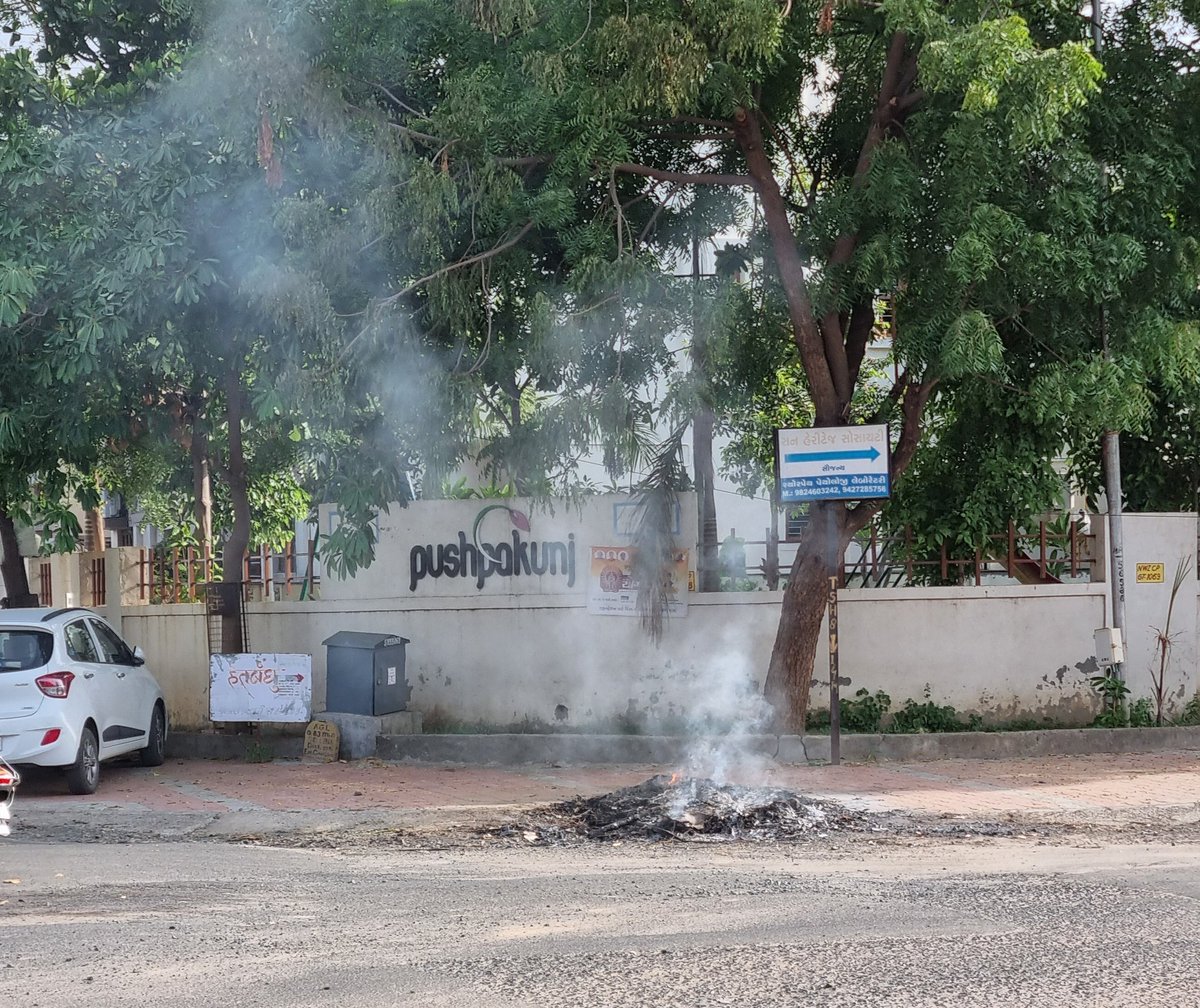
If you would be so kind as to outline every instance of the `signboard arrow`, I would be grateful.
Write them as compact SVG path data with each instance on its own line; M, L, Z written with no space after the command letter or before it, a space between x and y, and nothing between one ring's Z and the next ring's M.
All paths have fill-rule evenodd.
M801 453L788 453L784 455L784 462L788 464L810 462L863 459L874 461L879 458L881 454L877 448L872 447L865 450L853 450Z

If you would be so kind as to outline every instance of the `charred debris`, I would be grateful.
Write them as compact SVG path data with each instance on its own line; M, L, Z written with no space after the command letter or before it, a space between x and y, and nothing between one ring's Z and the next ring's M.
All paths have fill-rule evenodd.
M838 832L880 832L885 829L879 816L849 809L833 801L809 798L786 789L745 787L707 779L660 774L641 783L594 797L578 797L546 807L522 822L490 827L479 831L482 836L544 844L616 840L718 842L723 841L791 841L822 838Z

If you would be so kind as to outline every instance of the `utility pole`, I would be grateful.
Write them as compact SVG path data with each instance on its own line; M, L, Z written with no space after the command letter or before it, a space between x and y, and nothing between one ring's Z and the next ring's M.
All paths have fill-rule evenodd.
M1119 432L1109 429L1102 435L1102 457L1107 507L1109 554L1109 575L1112 609L1112 624L1120 633L1123 643L1125 627L1125 580L1122 523L1122 493ZM1091 0L1091 29L1094 54L1102 62L1104 46L1101 5L1101 0ZM1099 306L1099 322L1103 357L1109 358L1109 346L1105 307L1102 302ZM1107 168L1102 160L1099 165L1102 204L1106 196L1107 186ZM1112 666L1112 674L1119 680L1125 680L1122 664L1116 664Z

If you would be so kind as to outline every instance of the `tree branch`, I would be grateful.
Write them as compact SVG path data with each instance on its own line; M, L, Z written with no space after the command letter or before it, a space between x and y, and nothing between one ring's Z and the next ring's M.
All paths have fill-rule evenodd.
M378 302L378 306L387 306L406 296L430 281L446 274L489 259L516 245L536 225L531 221L523 226L521 230L510 238L488 250L450 264L413 282L394 294Z
M684 124L697 125L719 129L733 130L734 126L733 122L729 120L715 119L683 115L665 119L649 120L644 124L649 127L656 126L667 126Z
M399 108L419 118L426 118L423 114L407 104L386 87L378 82L357 78L360 82L375 88L381 92Z
M489 259L516 245L536 224L531 221L523 226L519 232L491 249L452 263L415 281L399 291L377 302L373 307L377 308L389 306L434 279L446 274ZM366 335L370 327L369 322L345 345L338 356L339 361L345 358L356 344Z
M908 37L906 32L894 32L890 43L878 98L871 122L863 141L852 179L852 188L861 188L866 182L874 152L884 140L896 114L896 89L905 66ZM849 231L839 236L830 257L830 266L835 267L847 264L857 244L857 232Z
M936 378L927 378L920 381L910 381L904 392L902 404L902 430L896 449L892 454L891 467L891 479L893 483L901 477L912 460L919 445L923 429L923 417L925 406L940 381Z
M613 170L628 174L634 174L687 185L706 185L755 188L755 179L748 175L692 173L669 171L631 163L618 163L611 166Z
M874 153L886 138L903 122L904 114L898 108L900 89L905 81L914 82L916 55L909 52L907 32L896 31L890 41L877 102L857 159L851 183L853 190L861 189L866 183ZM821 330L835 388L839 397L843 420L848 415L850 399L853 391L852 370L844 334L835 312L830 312L821 318ZM849 263L858 244L859 229L843 231L835 242L828 261L828 267L836 282L837 272ZM837 302L836 289L832 301Z
M455 141L447 141L442 138L410 129L395 122L390 119L386 121L388 126L392 129L407 137L426 143L435 144L440 144L448 146Z
M908 382L908 371L903 371L896 379L884 400L872 416L864 422L869 425L881 424L885 422L896 404L899 400Z
M761 128L755 115L749 108L738 108L735 118L737 137L759 196L772 245L777 270L787 301L794 342L797 347L808 380L818 427L834 425L840 415L839 401L811 301L800 255L788 216L785 202L764 144Z
M874 297L867 293L853 306L847 327L846 338L846 353L850 384L852 388L857 385L862 362L875 325Z
M923 417L926 404L938 384L937 378L906 382L903 389L902 414L903 418L900 438L890 460L890 481L893 487L909 466L919 445L923 431ZM881 509L885 502L882 498L863 501L851 508L847 508L846 525L852 534L864 528Z

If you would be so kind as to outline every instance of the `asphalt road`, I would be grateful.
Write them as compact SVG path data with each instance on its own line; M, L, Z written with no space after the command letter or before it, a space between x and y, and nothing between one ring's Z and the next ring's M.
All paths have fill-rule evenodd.
M14 841L0 846L0 1003L20 1008L244 1006L591 1006L968 1005L1200 1005L1200 847L1190 843L1146 845L1076 837L1068 847L1018 839L957 840L843 837L835 845L627 844L521 848L464 840L446 849L384 845L297 849L203 841L138 844Z

